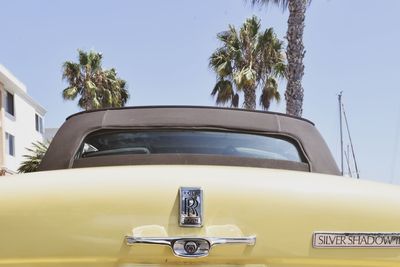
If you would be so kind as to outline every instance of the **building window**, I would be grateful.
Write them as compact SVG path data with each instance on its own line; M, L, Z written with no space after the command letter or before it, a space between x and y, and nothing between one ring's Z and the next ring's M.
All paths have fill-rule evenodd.
M6 94L6 98L5 109L8 114L9 112L9 114L14 116L15 115L14 102L14 95L12 94L7 91Z
M8 155L15 156L15 137L12 135L6 132L5 134L6 140L6 152Z
M41 117L37 114L35 114L35 127L36 131L40 132L38 133L42 133L44 132L43 129L44 131L43 126L43 121L42 117Z

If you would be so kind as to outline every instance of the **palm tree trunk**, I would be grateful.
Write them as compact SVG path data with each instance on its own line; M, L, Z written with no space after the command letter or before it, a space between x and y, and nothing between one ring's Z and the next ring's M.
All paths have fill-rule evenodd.
M246 109L251 110L255 110L256 108L256 94L255 89L257 88L253 88L249 87L251 88L245 88L243 89L244 93L244 100L243 107Z
M303 60L305 52L303 42L303 33L305 25L304 23L307 4L307 0L289 0L288 9L289 7L289 12L287 36L288 44L287 50L288 70L288 80L285 94L286 104L286 113L292 115L300 117L302 116L302 109L304 93L304 90L301 83L304 72L304 67Z

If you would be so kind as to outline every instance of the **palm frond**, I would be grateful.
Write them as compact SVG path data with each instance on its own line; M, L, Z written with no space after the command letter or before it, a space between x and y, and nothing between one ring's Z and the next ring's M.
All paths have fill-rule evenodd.
M100 103L99 99L96 94L95 94L91 100L90 103L91 101L91 108L94 109L98 109L102 107L101 105L101 101Z
M79 64L83 66L87 65L89 61L89 57L88 53L82 50L78 49Z
M69 87L65 89L64 89L62 93L64 99L67 100L74 100L77 96L79 92L78 88L76 87Z
M46 152L48 148L49 143L37 142L33 142L31 148L26 148L27 152L29 153L22 156L25 160L22 162L17 171L20 173L24 173L33 172L37 171L42 159Z
M77 105L79 105L77 106L85 110L89 110L90 108L88 104L88 102L86 98L85 97L81 97L78 101Z
M240 35L250 39L256 38L259 33L259 30L261 26L260 21L256 16L254 16L252 17L247 19L243 25L240 30Z
M220 65L230 60L231 59L229 53L225 47L223 47L218 49L210 56L209 61L209 67L215 69L213 70L217 70L219 66Z
M63 68L62 79L66 80L70 83L73 83L80 78L80 65L70 61L66 61L65 63L64 61Z
M219 105L224 105L228 103L231 103L235 95L232 84L230 81L226 80L221 80L216 83L216 84L214 88L211 93L211 95L216 97L216 103Z
M91 51L88 56L90 66L92 71L95 71L101 69L101 66L102 54L94 51Z
M278 102L279 103L281 98L278 89L278 84L276 80L271 77L266 80L266 81L263 88L262 93L260 97L259 103L261 107L265 110L269 110L271 101L274 100Z
M257 74L255 70L251 68L245 67L239 71L235 72L234 76L234 80L238 90L241 90L245 88L250 88L254 87L257 82Z
M273 76L277 77L281 79L286 78L287 74L286 76L287 66L282 62L278 62L280 63L275 64L273 70Z

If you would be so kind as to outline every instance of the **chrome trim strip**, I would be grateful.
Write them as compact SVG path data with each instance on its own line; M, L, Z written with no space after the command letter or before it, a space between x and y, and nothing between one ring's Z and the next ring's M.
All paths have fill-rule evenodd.
M175 238L160 238L156 237L144 238L140 237L126 236L126 239L127 245L140 244L151 244L162 245L166 245L170 246L174 239Z
M172 250L175 256L182 257L194 258L208 256L209 252L213 246L217 245L242 244L250 246L254 246L256 242L256 236L240 237L173 237L144 237L126 236L126 245L142 244L163 245L169 246ZM188 252L184 246L189 243L196 243L197 245L196 250Z
M211 246L222 244L244 244L252 246L255 245L256 241L256 236L251 236L247 237L237 237L219 238L205 238L210 242Z

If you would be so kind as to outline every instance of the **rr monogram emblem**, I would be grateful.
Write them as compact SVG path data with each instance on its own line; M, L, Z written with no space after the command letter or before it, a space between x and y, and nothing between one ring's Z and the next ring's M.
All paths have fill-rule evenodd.
M195 198L191 197L189 198L185 198L185 215L188 216L197 216L199 215L196 208L198 207L198 202Z
M180 215L179 222L181 226L194 227L202 227L202 200L203 202L202 195L202 189L197 187L180 187Z

